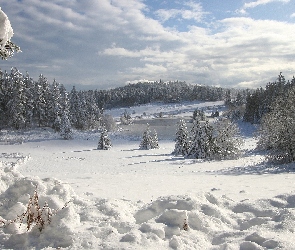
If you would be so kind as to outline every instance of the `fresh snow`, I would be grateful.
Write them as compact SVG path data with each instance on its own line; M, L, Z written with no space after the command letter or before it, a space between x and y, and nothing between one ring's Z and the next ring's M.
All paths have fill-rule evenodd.
M13 35L13 30L11 26L10 22L7 16L1 9L1 6L0 9L0 50L5 46L8 41L10 41L10 40Z
M244 156L237 160L211 161L194 160L172 155L177 124L180 117L189 120L195 108L204 108L208 116L215 109L224 110L222 103L152 104L123 109L105 110L117 119L127 110L135 120L132 125L122 125L119 130L110 134L113 147L108 150L96 150L100 131L73 132L74 140L63 140L49 128L40 128L30 131L17 132L2 130L0 137L0 179L0 221L8 222L24 212L29 199L37 188L41 207L45 202L56 212L51 221L41 232L36 228L26 232L26 226L15 223L0 228L0 249L187 249L294 249L295 203L294 185L292 164L281 166L273 166L265 162L263 152L256 151L255 127L251 124L238 122L244 142ZM157 129L160 149L140 150L139 146L142 133L146 128L146 121L150 124L151 130Z

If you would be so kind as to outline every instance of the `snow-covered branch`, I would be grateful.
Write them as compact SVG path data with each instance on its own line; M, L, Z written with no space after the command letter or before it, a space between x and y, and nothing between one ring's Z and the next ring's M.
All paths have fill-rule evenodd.
M1 9L1 6L0 9L0 56L2 59L6 59L14 55L14 51L20 51L20 47L15 44L12 41L11 43L11 39L13 35L13 30L9 20L7 16Z

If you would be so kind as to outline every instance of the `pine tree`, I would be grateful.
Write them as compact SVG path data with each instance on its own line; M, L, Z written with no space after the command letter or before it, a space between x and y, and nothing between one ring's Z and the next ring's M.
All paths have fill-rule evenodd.
M238 126L230 121L230 120L225 118L221 118L215 122L213 137L212 158L215 159L233 159L237 158L240 154L241 152L240 147L242 143L242 141L239 136L239 131L240 133Z
M24 76L24 86L25 84L24 94L26 99L25 108L25 123L26 121L25 127L31 127L33 124L34 105L34 82L33 80L29 75L27 71L25 78Z
M206 116L204 110L196 109L193 113L193 118L194 120L197 119L201 121L205 121L206 120Z
M127 111L126 109L123 114L120 118L121 124L125 125L129 125L132 124L132 118L131 116Z
M159 148L158 136L156 130L154 130L154 132L152 136L152 144L151 148L154 149L155 149Z
M111 148L112 146L110 138L109 138L107 130L104 127L101 132L100 137L98 143L97 149L102 150L107 150Z
M66 112L65 112L61 115L60 128L60 134L64 139L68 140L73 138L73 133L71 125L70 120Z
M261 123L259 139L258 145L263 149L267 150L269 159L274 161L283 162L295 162L295 140L294 136L295 132L295 108L294 104L295 96L295 87L293 87L286 95L276 99L276 100L271 106L271 111L264 116Z
M49 119L52 124L52 128L57 132L59 132L61 129L61 118L62 114L61 97L59 82L58 84L55 78L51 87L51 97L50 102L46 105L50 106L48 108L49 111L48 112L50 117Z
M27 101L26 99L25 92L25 87L22 74L15 68L13 68L10 75L10 79L13 83L12 96L8 103L7 103L9 118L8 124L16 129L20 129L25 127L26 121L26 114L25 105Z
M173 152L173 154L178 155L183 155L183 156L187 155L189 148L189 143L188 132L186 124L184 119L180 119L178 126L178 128L176 134L176 139L175 148Z
M50 101L50 91L48 82L46 78L41 74L39 77L38 82L36 82L35 87L35 104L34 117L36 117L38 125L41 126L48 126L49 124L49 117L50 117L48 112L49 108L48 104Z
M202 159L208 158L208 150L209 146L208 143L209 143L204 124L200 124L202 123L197 119L196 119L191 130L190 143L190 147L186 156L187 157L189 158Z
M63 86L62 84L60 87L60 97L59 99L61 110L60 130L61 136L65 139L71 139L73 138L73 134L72 127L69 116L69 107L68 103L69 103L68 95Z
M151 133L150 129L149 124L147 124L147 128L144 132L142 138L139 148L142 149L146 150L158 148L158 139L156 131L152 136Z

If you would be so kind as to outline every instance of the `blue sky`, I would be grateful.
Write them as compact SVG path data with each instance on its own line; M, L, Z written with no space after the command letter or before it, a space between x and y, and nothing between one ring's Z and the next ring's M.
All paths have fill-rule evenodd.
M0 61L1 70L9 70L13 65L23 73L27 72L36 80L41 73L51 81L55 78L58 82L63 83L68 90L74 85L81 89L106 89L141 80L182 80L191 83L229 87L254 88L264 86L270 81L274 81L280 71L289 80L295 73L295 0L208 0L204 1L186 0L173 1L169 0L22 0L11 0L0 3L1 8L8 16L14 31L13 41L20 46L23 52L6 61Z

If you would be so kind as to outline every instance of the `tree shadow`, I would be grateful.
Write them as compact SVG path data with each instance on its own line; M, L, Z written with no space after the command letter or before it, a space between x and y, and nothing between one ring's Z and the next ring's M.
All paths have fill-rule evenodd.
M227 175L239 176L242 175L259 175L276 174L280 174L295 173L295 163L283 164L276 164L265 161L258 164L245 166L238 167L234 167L226 169L219 170L214 172L214 174Z

